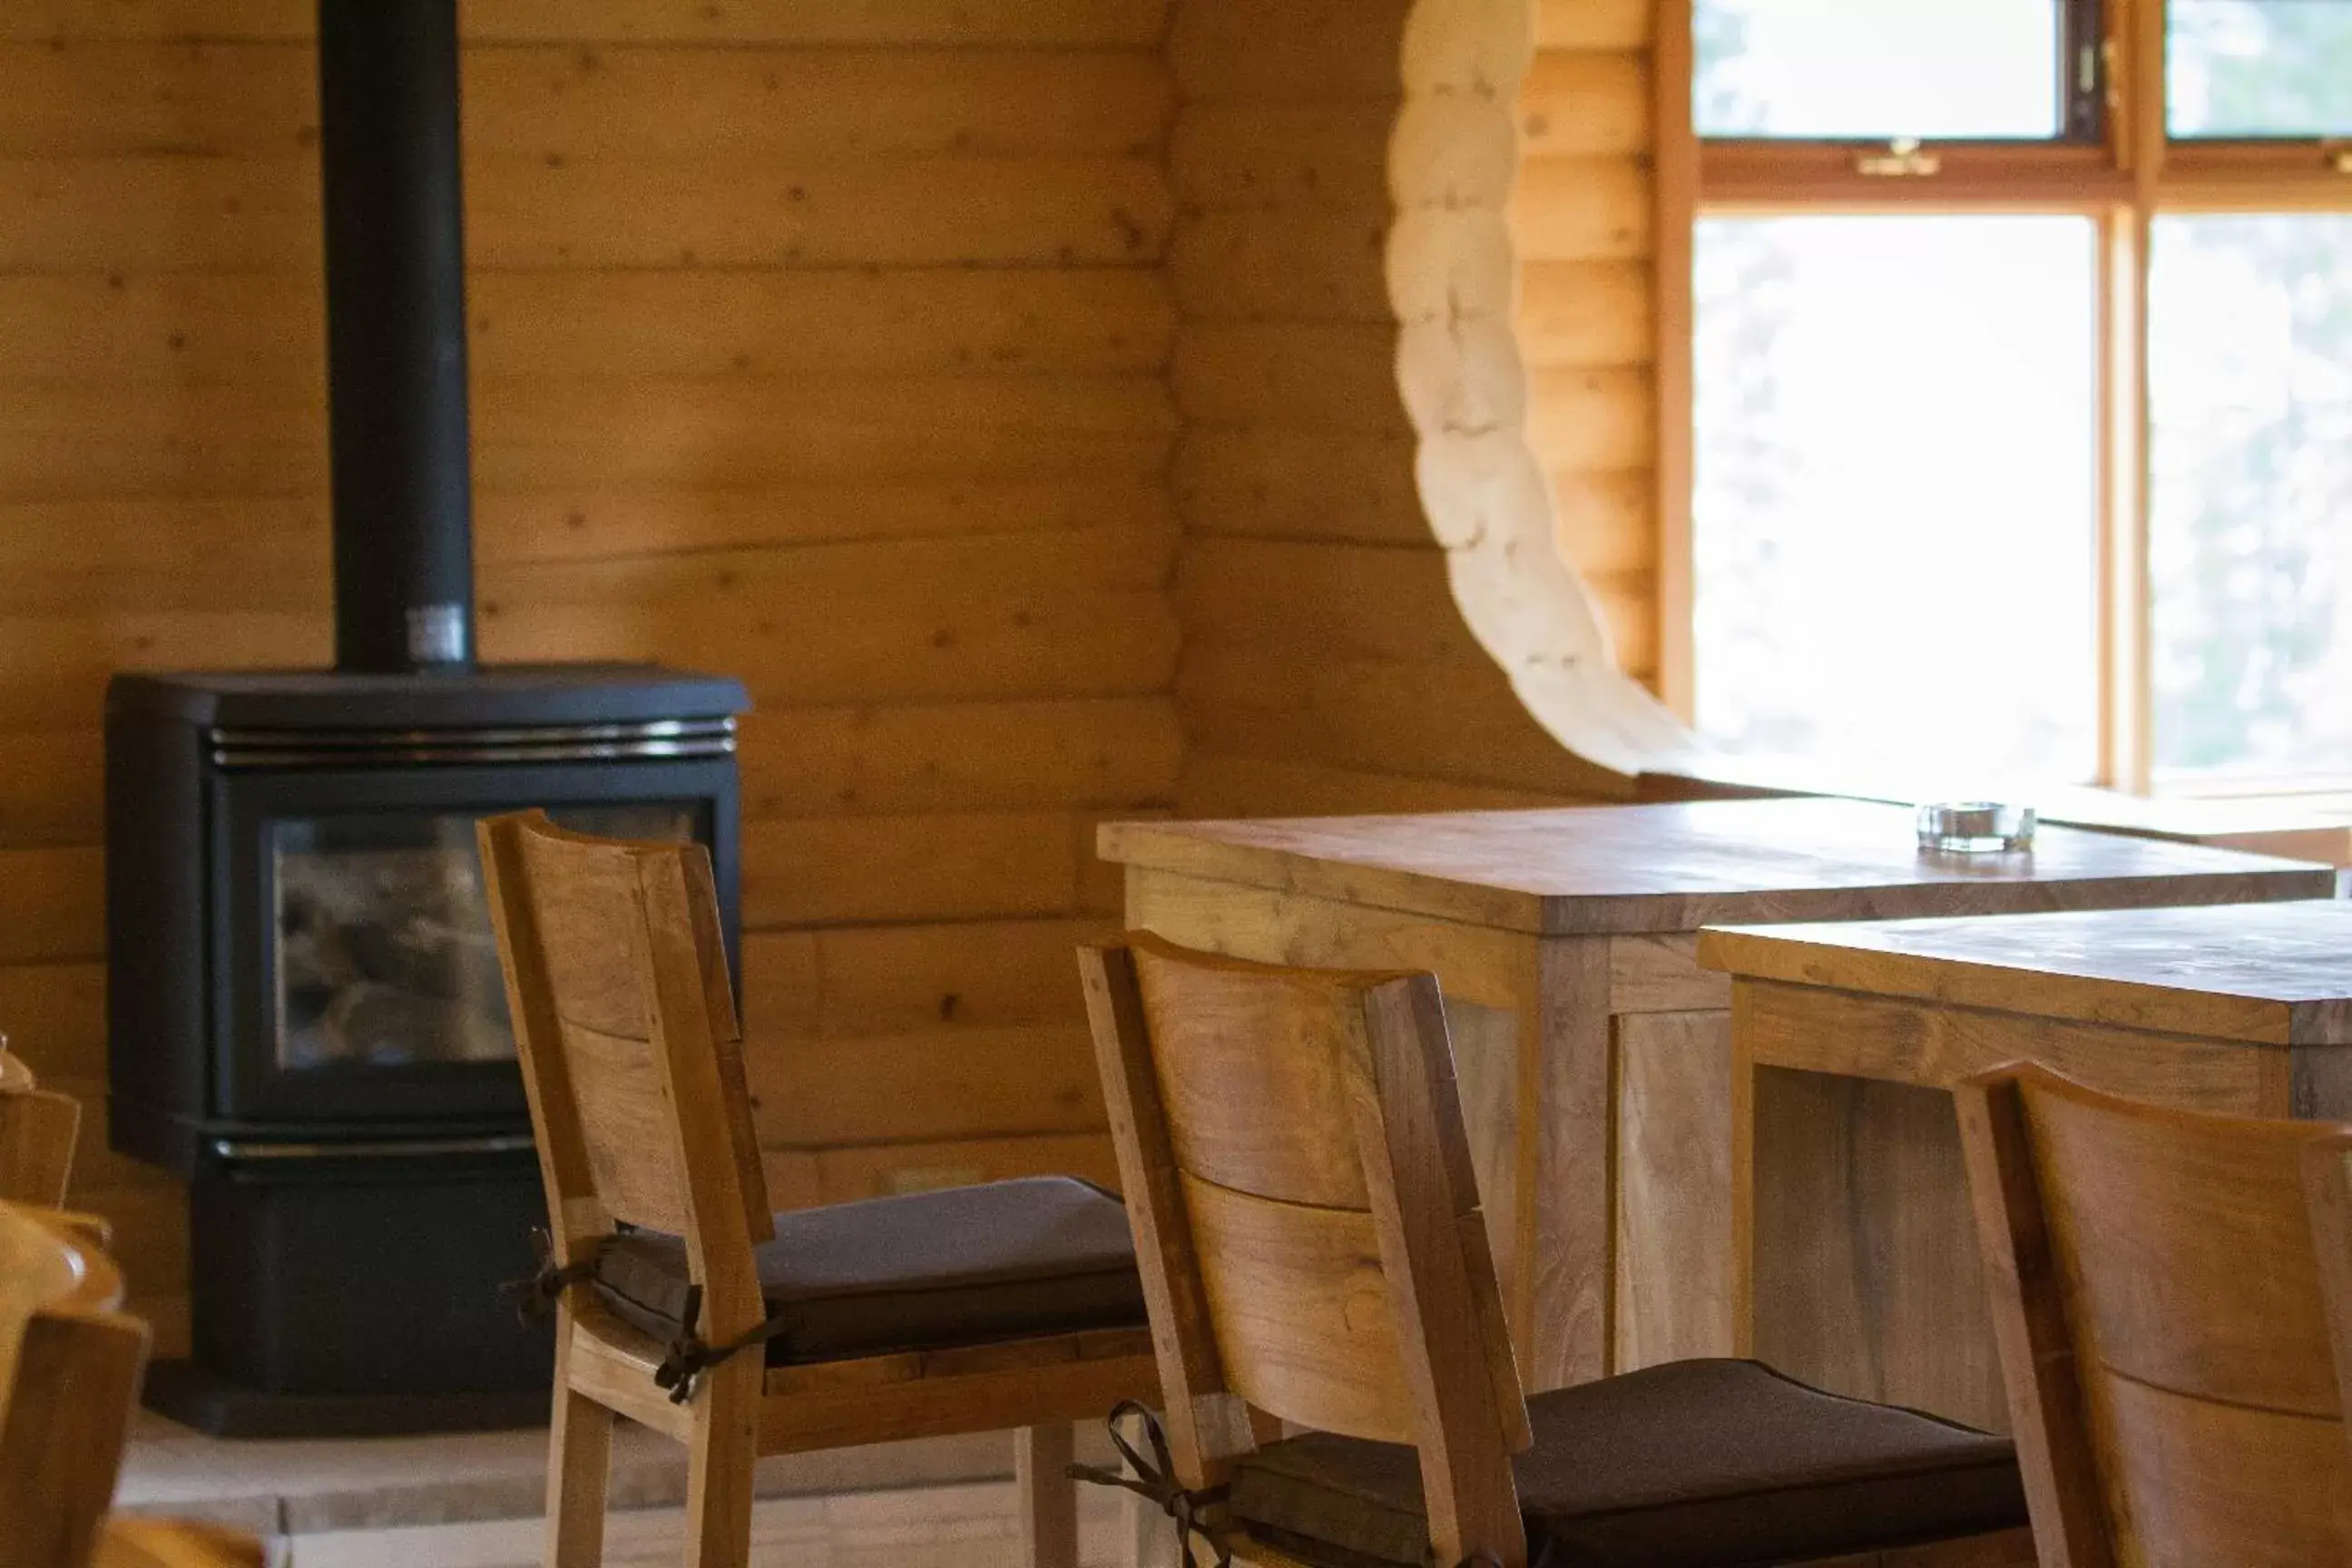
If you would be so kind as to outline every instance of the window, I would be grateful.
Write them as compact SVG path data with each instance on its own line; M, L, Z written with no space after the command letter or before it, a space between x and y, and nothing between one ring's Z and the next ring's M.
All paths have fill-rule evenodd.
M1660 393L1690 435L1661 454L1669 550L1687 563L1687 604L1665 604L1664 694L1727 748L1946 780L1975 775L2204 792L2335 786L2352 779L2352 0L1688 0L1659 40L1660 69L1689 76L1688 117L1661 127Z
M1990 138L2051 139L2063 133L2064 107L2056 90L2063 38L2049 0L1694 0L1695 89L1692 110L1701 136L1790 139Z
M1743 751L1834 756L1845 737L1937 772L1989 761L2007 772L2089 777L2097 763L2095 656L2086 608L2095 603L2096 228L2074 216L1866 217L1814 216L1705 219L1696 243L1697 447L1694 500L1695 635L1704 654L1696 719L1701 730ZM1916 665L1950 655L1966 659L1980 679L1934 703L1917 701ZM1979 635L1993 605L2007 626L1999 639ZM1858 659L1867 647L1908 650L1906 658Z
M2263 780L2310 774L2352 779L2352 216L2160 216L2153 226L2150 318L2152 495L2148 538L2155 770L2162 777Z

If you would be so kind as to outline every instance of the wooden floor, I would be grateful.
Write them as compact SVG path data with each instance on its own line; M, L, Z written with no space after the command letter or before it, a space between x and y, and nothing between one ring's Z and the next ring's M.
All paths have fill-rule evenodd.
M1010 1481L772 1499L754 1507L752 1562L758 1568L1017 1568L1020 1553ZM530 1519L308 1533L284 1538L277 1563L297 1568L533 1568L540 1563L541 1521ZM619 1511L610 1517L604 1563L610 1568L677 1563L681 1510L665 1508ZM1097 1490L1081 1498L1080 1559L1087 1568L1108 1568L1120 1560L1121 1508L1114 1497Z
M141 1416L125 1465L117 1504L129 1511L210 1518L268 1539L276 1568L517 1568L540 1562L546 1435L541 1430L408 1438L239 1442L211 1438L150 1415ZM759 1466L753 1562L765 1568L1013 1568L1020 1556L1014 1531L1012 1438L995 1432L767 1458ZM681 1452L674 1444L625 1425L614 1446L607 1565L676 1562L685 1482ZM1082 1488L1081 1552L1087 1568L1123 1563L1124 1513L1118 1497ZM1097 1427L1080 1432L1079 1458L1098 1465L1113 1458Z

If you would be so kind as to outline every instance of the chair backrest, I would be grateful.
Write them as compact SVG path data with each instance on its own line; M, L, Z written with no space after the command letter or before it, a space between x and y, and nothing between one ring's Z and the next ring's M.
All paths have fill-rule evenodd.
M121 1279L112 1262L58 1217L28 1206L0 1204L0 1564L30 1568L80 1568L89 1562L99 1524L111 1500L149 1342L146 1325L119 1312Z
M2352 1458L2305 1176L2308 1161L2352 1149L2352 1130L2323 1123L2260 1121L2164 1110L2098 1094L2035 1067L2011 1067L1959 1087L1959 1115L2010 1407L2043 1568L2136 1568L2141 1564L2296 1564L2352 1562ZM2352 1229L2328 1245L2352 1247Z
M2304 1181L2322 1289L2331 1333L2340 1408L2348 1440L2352 1440L2352 1138L2332 1137L2309 1142L2303 1150Z
M478 836L560 1262L581 1261L617 1222L683 1237L694 1281L703 1288L703 1335L713 1340L746 1332L765 1316L751 1250L772 1236L709 856L699 846L604 839L568 832L534 811L485 819Z
M0 1201L56 1208L65 1202L81 1114L79 1103L69 1096L39 1089L28 1067L8 1051L5 1037L0 1037Z
M1189 952L1144 934L1081 950L1081 966L1111 1127L1150 1313L1173 1456L1187 1487L1215 1486L1266 1426L1253 1415L1418 1448L1433 1549L1442 1563L1490 1552L1505 1568L1518 1568L1526 1554L1508 1458L1531 1441L1468 1151L1439 991L1433 975L1288 970Z

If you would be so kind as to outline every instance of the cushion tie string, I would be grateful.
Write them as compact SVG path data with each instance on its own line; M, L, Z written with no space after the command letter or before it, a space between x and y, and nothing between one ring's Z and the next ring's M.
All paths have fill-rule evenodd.
M680 1322L688 1326L667 1344L664 1360L653 1373L656 1385L667 1390L670 1403L682 1405L691 1400L700 1372L721 1363L743 1351L766 1342L784 1333L790 1321L782 1315L771 1317L741 1336L716 1347L706 1342L691 1328L700 1317L702 1286L691 1283L687 1289Z
M523 1326L531 1327L552 1315L568 1288L592 1279L594 1270L593 1255L565 1266L556 1264L552 1237L547 1228L534 1227L529 1235L538 1264L532 1276L501 1284L499 1293L513 1305Z
M1192 1540L1197 1535L1213 1552L1215 1568L1231 1568L1233 1553L1222 1511L1229 1489L1223 1487L1187 1489L1178 1484L1171 1451L1158 1416L1139 1401L1127 1399L1114 1405L1106 1422L1108 1436L1131 1474L1098 1467L1073 1464L1065 1472L1073 1479L1129 1490L1152 1501L1173 1521L1183 1568L1198 1568ZM1122 1417L1139 1417L1152 1455L1148 1458L1129 1441L1119 1427Z

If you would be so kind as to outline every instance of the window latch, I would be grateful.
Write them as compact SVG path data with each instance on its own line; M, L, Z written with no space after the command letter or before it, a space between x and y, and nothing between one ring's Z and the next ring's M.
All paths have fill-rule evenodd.
M1885 153L1863 153L1854 160L1856 174L1868 177L1893 178L1911 178L1933 176L1940 172L1940 157L1922 151L1922 144L1917 138L1903 137L1890 141Z

